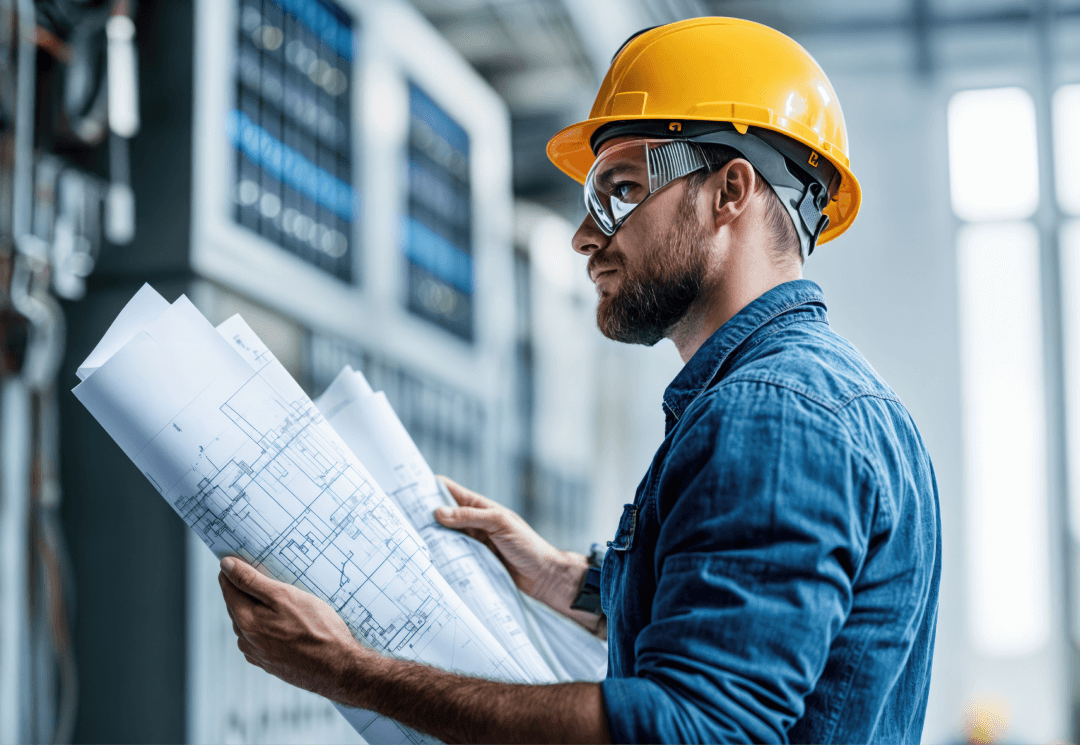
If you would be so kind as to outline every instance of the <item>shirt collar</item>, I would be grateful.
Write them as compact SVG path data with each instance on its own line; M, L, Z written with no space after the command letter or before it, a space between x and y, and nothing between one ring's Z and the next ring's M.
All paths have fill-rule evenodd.
M717 377L722 367L736 349L751 337L754 333L777 317L801 305L818 305L823 318L825 310L824 294L819 286L811 280L800 279L779 285L766 292L747 305L712 334L685 365L665 391L663 402L669 431L687 409Z

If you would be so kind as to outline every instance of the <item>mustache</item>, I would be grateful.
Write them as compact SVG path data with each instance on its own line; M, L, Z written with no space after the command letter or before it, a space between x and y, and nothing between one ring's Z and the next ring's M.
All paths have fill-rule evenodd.
M591 255L586 266L587 275L591 281L596 273L612 269L624 268L625 264L625 258L619 254L608 254L607 248Z

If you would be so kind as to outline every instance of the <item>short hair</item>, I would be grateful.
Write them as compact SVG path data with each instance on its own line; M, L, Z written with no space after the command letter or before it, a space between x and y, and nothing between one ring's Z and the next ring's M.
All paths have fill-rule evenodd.
M766 192L766 225L773 239L774 249L778 257L797 256L801 264L804 259L800 238L790 215L781 202L779 197L758 170L754 168L758 180L757 191ZM702 151L706 161L706 168L690 175L691 194L696 194L708 176L718 171L733 160L745 157L729 146L709 143L695 143Z

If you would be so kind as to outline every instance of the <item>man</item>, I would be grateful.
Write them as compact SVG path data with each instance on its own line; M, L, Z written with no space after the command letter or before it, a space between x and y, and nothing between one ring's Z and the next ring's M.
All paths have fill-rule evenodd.
M858 209L860 190L848 166L843 118L827 77L801 47L770 28L731 19L705 18L654 28L630 40L616 56L588 121L559 132L548 147L553 162L585 185L589 214L573 239L599 292L598 327L613 340L646 344L672 338L686 364L663 396L668 431L602 563L601 616L570 608L589 588L586 557L553 549L511 512L451 482L459 507L436 515L444 525L470 531L497 552L523 591L595 630L609 640L609 673L605 682L533 686L477 680L378 655L358 644L332 609L310 595L264 577L242 561L224 559L221 583L244 655L269 673L343 703L372 709L447 741L540 742L678 741L919 742L927 702L941 557L937 492L930 460L907 410L853 347L830 330L820 288L800 278L802 261L816 246L848 228Z

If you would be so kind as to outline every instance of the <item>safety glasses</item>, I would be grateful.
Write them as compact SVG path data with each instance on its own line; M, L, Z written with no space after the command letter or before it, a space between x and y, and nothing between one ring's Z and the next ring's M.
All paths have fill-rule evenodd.
M585 205L597 225L606 235L611 236L634 210L650 196L674 180L706 167L706 159L696 143L684 140L656 139L641 139L618 144L605 150L597 157L586 178L584 186Z

